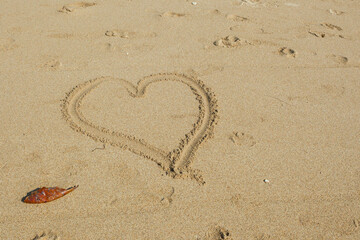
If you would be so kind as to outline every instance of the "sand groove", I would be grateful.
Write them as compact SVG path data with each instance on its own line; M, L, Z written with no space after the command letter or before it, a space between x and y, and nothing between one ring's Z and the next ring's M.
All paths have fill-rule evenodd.
M203 184L204 182L199 172L190 168L192 162L197 148L207 139L213 136L213 131L218 118L217 112L217 101L213 92L203 84L200 80L180 74L172 73L161 73L145 77L139 81L137 87L125 80L108 77L102 77L82 83L71 90L67 95L63 102L62 109L63 115L73 129L86 135L97 141L110 144L125 149L129 150L134 153L156 162L167 174L175 178L184 178L189 177ZM183 83L189 86L199 103L199 108L198 119L193 125L193 129L182 138L178 146L168 153L151 145L144 140L131 135L127 135L120 132L116 132L94 124L83 116L80 110L82 101L86 95L98 86L105 81L116 81L126 88L130 96L136 98L143 97L147 88L150 84L162 81L175 81Z

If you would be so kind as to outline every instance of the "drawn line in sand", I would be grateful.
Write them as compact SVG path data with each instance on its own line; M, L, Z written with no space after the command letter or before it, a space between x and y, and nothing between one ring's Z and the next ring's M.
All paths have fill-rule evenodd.
M140 80L136 86L125 80L109 77L102 77L91 80L74 87L67 95L62 104L62 111L66 120L74 130L88 136L97 141L119 147L151 160L158 164L167 174L174 178L189 178L194 179L203 185L205 183L199 171L189 168L192 162L197 149L204 141L213 136L213 131L218 119L217 101L215 95L201 80L181 74L173 73L161 73L148 76ZM185 135L176 148L168 152L166 152L151 145L144 140L120 132L116 132L94 124L85 118L81 111L81 104L86 95L105 81L116 81L126 88L130 96L136 98L144 97L146 89L150 84L163 81L174 81L183 83L189 86L199 103L199 112L197 121L193 125L192 130Z

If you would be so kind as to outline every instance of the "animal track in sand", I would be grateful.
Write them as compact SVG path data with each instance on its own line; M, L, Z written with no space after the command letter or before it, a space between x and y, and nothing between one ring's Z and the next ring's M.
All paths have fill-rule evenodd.
M233 238L231 236L230 232L226 229L222 227L218 226L212 228L206 233L205 238L202 239L205 240L232 240Z
M130 31L128 31L115 29L113 30L109 30L105 32L105 35L109 37L117 37L130 39L140 37L156 37L157 35L157 34L153 32L147 33L141 33Z
M43 232L42 234L38 235L38 234L33 238L31 239L34 240L60 240L60 236L59 238L57 234L56 234L51 231L47 232Z
M345 13L345 12L332 9L329 9L328 12L333 15L341 15Z
M235 36L226 36L226 37L219 39L212 43L216 46L224 47L229 48L234 48L246 45L252 45L254 44L244 39L241 39Z
M54 70L59 70L62 65L62 63L56 58L51 58L47 59L44 63L39 66L39 68L49 70L56 71Z
M284 47L283 47L279 49L278 52L279 55L289 57L295 58L297 54L298 53L294 50L290 48Z
M329 29L333 30L342 31L342 28L338 26L332 24L326 23L322 23L321 26L322 26Z
M174 198L172 198L175 192L174 186L173 188L172 186L172 191L165 196L160 200L161 204L165 206L169 206L172 203L173 199Z
M181 74L173 73L162 73L148 76L140 80L136 86L125 80L108 77L102 77L91 80L74 87L67 95L62 104L62 112L66 120L74 130L90 137L95 140L125 149L151 160L158 164L167 174L175 178L189 178L194 179L203 185L205 183L202 178L198 170L191 169L190 166L194 158L196 150L204 141L213 136L213 131L218 119L217 101L214 93L208 88L198 79ZM116 81L127 90L130 96L134 98L139 98L145 96L146 89L150 84L165 81L171 81L180 82L188 86L192 91L199 103L198 119L193 125L192 130L185 135L176 148L168 152L166 152L151 145L144 140L119 132L112 131L101 126L97 126L83 116L81 109L81 105L83 100L90 92L101 84L107 81Z
M318 27L320 26L313 26L312 29L308 30L308 33L314 36L320 38L333 37L346 38L342 35L337 33L340 31L342 31L342 28L332 24L324 23L319 25L321 26L319 27L323 27L321 28ZM321 29L326 28L329 30L325 32Z
M228 14L227 16L226 14L226 18L233 21L238 22L248 21L249 19L247 18L232 14Z
M325 38L326 34L324 32L312 31L311 30L307 32L316 37L318 37Z
M251 147L255 145L256 143L253 136L250 135L242 132L243 133L236 132L232 132L234 133L230 136L230 140L235 144L240 146L244 146Z
M122 215L129 215L149 213L154 213L167 208L171 206L174 199L175 187L168 187L152 186L141 190L132 192L132 194L127 196L122 193L118 193L114 192L114 194L103 201L105 207L111 209L116 209L121 212ZM138 181L138 179L134 179L134 181Z
M261 233L255 236L255 240L270 240L271 238L271 236L269 234Z
M75 3L67 4L62 7L63 8L57 11L59 12L66 13L70 13L75 11L79 9L90 7L96 5L96 3L92 2L77 2Z

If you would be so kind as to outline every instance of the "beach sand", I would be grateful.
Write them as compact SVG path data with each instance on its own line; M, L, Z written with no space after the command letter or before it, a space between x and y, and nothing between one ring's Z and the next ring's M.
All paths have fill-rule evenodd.
M245 239L264 240L287 239L360 239L360 25L360 3L356 1L328 0L207 0L142 1L138 0L103 0L84 2L36 0L2 0L0 10L0 239L70 239L107 239L236 240ZM40 187L69 187L79 185L77 189L64 197L45 204L26 204L20 200L29 192Z

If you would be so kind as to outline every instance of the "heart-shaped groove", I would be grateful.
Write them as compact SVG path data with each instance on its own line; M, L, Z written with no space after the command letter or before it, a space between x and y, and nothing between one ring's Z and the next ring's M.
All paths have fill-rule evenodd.
M125 80L108 77L101 77L83 83L75 87L68 93L62 104L62 111L66 120L75 131L80 132L98 141L129 150L134 153L156 162L167 174L175 178L192 178L202 184L205 183L199 171L191 169L190 165L194 158L195 153L198 148L204 141L213 136L214 126L216 125L218 117L217 102L216 98L213 92L208 88L204 84L201 80L181 74L175 73L161 73L148 76L140 80L136 86ZM95 125L84 117L80 110L82 101L86 95L98 86L105 81L116 81L126 88L131 97L144 97L147 86L153 83L164 81L175 81L183 83L189 86L199 103L199 112L197 121L193 125L192 130L186 134L177 147L168 153L151 145L144 140L118 132L112 131L103 127Z

